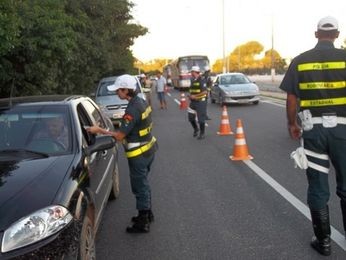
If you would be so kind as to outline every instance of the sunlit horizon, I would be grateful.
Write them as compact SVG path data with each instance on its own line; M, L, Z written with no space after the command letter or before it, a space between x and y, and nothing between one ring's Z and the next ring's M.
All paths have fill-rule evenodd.
M317 41L314 35L319 18L329 15L334 16L339 22L340 37L335 41L335 47L340 48L346 38L346 19L343 13L345 4L339 0L330 0L327 7L325 1L317 0L312 2L293 0L282 3L278 1L266 0L259 1L253 0L177 0L173 1L141 0L131 0L135 5L132 12L135 22L149 29L147 34L136 39L134 44L131 48L135 57L144 63L154 59L173 59L179 56L198 54L208 56L212 64L218 59L223 59L223 47L226 55L232 52L237 46L242 45L250 41L256 41L263 45L264 49L260 56L273 47L279 53L281 57L288 60L305 51L314 47ZM222 15L222 1L224 1L224 21ZM223 21L225 31L223 35ZM223 36L226 43L223 45Z

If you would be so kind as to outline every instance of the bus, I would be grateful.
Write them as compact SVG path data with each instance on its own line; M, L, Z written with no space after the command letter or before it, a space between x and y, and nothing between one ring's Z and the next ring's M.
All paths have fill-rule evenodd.
M205 70L205 67L209 66L209 60L207 56L203 55L190 55L188 56L181 56L164 66L163 71L163 75L166 79L171 78L172 82L174 88L182 89L186 89L190 87L191 77L190 71L193 66L198 66L203 74Z

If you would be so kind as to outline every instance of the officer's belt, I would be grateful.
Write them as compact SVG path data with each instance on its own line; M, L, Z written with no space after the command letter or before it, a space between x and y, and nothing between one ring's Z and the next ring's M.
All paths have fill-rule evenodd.
M144 145L148 143L149 142L133 142L129 143L126 143L125 146L127 150L128 150Z
M139 148L132 151L130 151L126 152L127 159L128 158L129 158L137 156L151 149L151 148L154 144L156 142L156 138L154 137L152 137L151 141L142 146L139 147ZM138 144L136 143L128 143L131 144Z
M322 124L323 122L322 117L312 117L312 123L315 124ZM337 117L337 123L340 124L346 124L346 117Z

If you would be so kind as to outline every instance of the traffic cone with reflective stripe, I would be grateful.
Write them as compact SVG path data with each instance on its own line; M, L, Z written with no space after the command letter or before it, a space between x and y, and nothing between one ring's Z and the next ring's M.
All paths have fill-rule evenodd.
M249 160L254 158L250 155L249 156L248 148L246 143L245 136L243 129L242 123L240 119L238 119L236 124L237 128L236 127L235 144L233 150L233 156L232 154L229 158L232 160Z
M219 130L217 133L219 135L230 135L234 134L231 129L231 128L228 115L226 106L223 106L223 108Z
M181 93L180 104L180 109L186 109L188 106L187 101L185 97L185 94L183 93Z

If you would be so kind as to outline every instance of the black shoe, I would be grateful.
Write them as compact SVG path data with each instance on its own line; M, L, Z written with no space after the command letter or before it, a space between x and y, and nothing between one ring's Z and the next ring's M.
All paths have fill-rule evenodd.
M194 130L193 137L197 137L199 131L198 130Z
M313 248L321 254L325 256L327 256L331 255L331 247L330 238L329 236L321 240L319 240L315 237L313 237L313 239L311 243L310 244Z
M153 222L154 222L154 216L152 211L150 210L148 210L148 219L150 223ZM138 216L133 216L131 219L132 223L133 221L134 223L139 221L140 217L140 215L136 215Z
M126 232L131 233L148 233L150 231L150 227L149 223L144 224L136 223L138 222L134 223L132 226L128 226L126 229Z
M205 135L204 134L200 134L197 138L199 140L205 139Z

